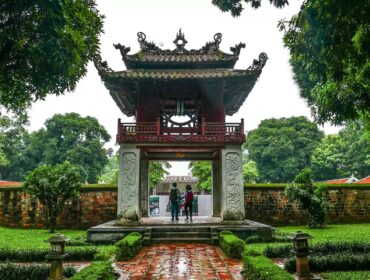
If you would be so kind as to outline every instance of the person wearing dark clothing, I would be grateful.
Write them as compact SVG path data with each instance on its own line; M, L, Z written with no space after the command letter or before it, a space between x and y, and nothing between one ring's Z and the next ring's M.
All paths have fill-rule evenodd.
M192 189L190 185L186 185L185 200L185 205L184 203L186 219L187 221L189 218L189 213L190 215L190 221L192 221L192 210L193 196Z
M179 210L179 200L181 199L181 195L179 190L177 188L177 184L178 183L174 182L171 189L169 198L171 205L171 217L173 222L175 220L173 219L179 220L178 216Z

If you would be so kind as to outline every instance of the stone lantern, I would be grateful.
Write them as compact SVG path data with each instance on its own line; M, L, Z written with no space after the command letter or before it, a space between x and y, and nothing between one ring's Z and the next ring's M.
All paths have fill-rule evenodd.
M308 240L314 238L311 236L301 231L297 231L297 232L293 234L290 238L293 242L293 245L296 256L296 274L298 278L303 280L308 279L316 279L310 272L310 270L308 261L309 247Z
M45 241L51 244L51 251L46 257L46 258L51 264L50 275L48 279L49 280L62 280L66 279L63 275L63 268L62 263L63 259L68 255L66 254L65 253L65 243L70 239L66 238L63 234L58 233L51 237Z

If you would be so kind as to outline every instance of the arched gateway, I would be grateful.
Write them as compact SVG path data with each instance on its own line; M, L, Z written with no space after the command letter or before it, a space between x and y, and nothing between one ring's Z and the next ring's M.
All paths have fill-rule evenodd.
M118 44L114 47L120 51L127 70L123 71L112 71L105 62L95 61L96 67L105 85L124 115L136 117L136 123L123 123L118 119L117 141L120 145L119 158L120 166L118 196L118 216L121 221L138 221L143 217L148 216L148 160L210 160L213 164L213 214L220 217L224 221L241 221L245 219L242 167L242 154L241 145L245 140L243 119L238 123L225 123L225 116L236 113L249 94L261 73L267 59L267 54L261 53L258 60L254 60L252 66L245 70L233 69L241 50L245 45L240 43L230 49L232 53L224 53L219 48L222 36L219 32L214 37L214 41L206 43L203 47L197 50L187 50L185 46L187 42L180 29L174 41L176 48L172 50L165 50L146 40L146 34L138 32L138 39L141 50L135 54L128 54L131 48ZM182 116L181 121L175 116Z

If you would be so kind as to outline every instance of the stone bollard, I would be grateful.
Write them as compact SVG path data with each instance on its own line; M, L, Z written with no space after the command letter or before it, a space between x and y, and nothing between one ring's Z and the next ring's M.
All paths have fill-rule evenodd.
M299 280L305 280L318 279L318 278L311 274L310 271L308 260L309 248L308 240L314 238L311 236L301 231L298 231L289 237L293 242L293 245L296 256L296 276L297 274Z
M46 257L47 260L51 263L50 274L48 280L64 280L68 278L63 277L63 267L62 263L63 259L68 255L66 254L65 253L65 243L70 239L68 239L62 234L55 234L55 235L51 237L47 240L44 242L47 242L51 244L51 251Z

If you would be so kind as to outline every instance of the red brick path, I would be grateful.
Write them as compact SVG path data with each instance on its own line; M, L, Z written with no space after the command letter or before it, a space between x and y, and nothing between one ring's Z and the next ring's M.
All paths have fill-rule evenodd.
M240 273L243 266L241 261L230 259L224 256L219 247L197 244L164 244L160 245L155 245L148 247L144 247L136 258L130 261L122 262L117 262L115 265L116 271L121 274L120 280L128 279L132 280L141 279L200 279L209 280L213 279L217 280L226 279L242 279Z

